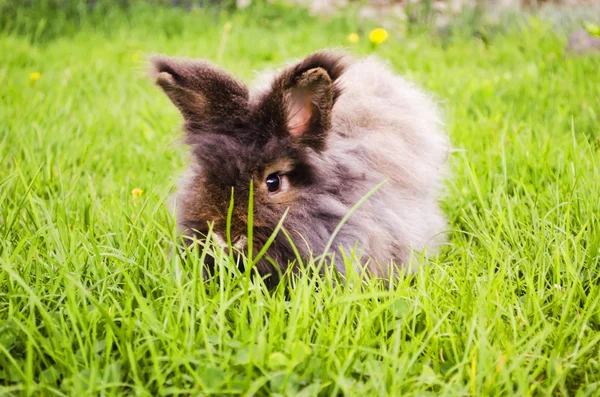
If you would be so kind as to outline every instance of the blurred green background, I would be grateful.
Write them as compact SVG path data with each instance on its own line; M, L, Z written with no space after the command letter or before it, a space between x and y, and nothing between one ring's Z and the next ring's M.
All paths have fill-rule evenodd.
M600 127L600 109L597 2L514 3L454 1L252 3L175 1L0 1L0 393L12 395L486 395L597 395L600 387ZM242 275L205 280L201 276L201 257L169 255L169 247L178 240L165 202L186 162L186 149L179 144L179 113L145 75L147 55L155 53L210 59L251 83L256 72L326 47L343 48L359 56L373 54L389 62L395 71L429 90L442 107L454 150L442 205L449 217L449 245L416 274L383 289L375 282L334 287L313 277L300 278L291 288L272 291ZM373 29L385 29L386 40L370 40Z

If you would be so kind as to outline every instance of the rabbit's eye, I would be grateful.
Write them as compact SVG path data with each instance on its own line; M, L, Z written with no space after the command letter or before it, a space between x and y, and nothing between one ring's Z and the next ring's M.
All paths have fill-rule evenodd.
M269 175L268 175L265 181L267 188L268 192L272 193L276 192L280 189L281 185L281 180L280 176L274 173Z

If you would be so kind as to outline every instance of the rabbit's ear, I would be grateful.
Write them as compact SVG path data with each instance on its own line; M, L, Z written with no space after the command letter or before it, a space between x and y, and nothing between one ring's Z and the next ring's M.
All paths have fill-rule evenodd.
M179 60L162 56L156 56L151 59L151 76L157 85L159 85L183 115L188 131L193 132L199 132L230 123L242 118L246 112L248 100L248 89L228 73L204 61L198 60L189 61Z
M285 134L298 143L320 150L324 147L327 135L331 127L331 114L334 103L340 92L336 80L344 71L343 54L322 51L312 54L300 62L284 70L274 80L271 89L263 98L259 106L262 125L274 126L278 129L272 133L279 135Z
M331 125L331 111L333 104L333 84L329 75L323 68L314 68L303 73L298 79L295 85L286 91L284 98L285 110L285 122L287 130L292 137L300 140L306 143L313 143L318 144L325 136Z

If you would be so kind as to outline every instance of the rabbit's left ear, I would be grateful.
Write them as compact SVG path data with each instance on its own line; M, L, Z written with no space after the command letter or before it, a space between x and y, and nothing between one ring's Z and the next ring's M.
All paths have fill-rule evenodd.
M244 118L247 111L248 91L245 85L223 70L202 60L184 60L162 56L156 56L151 59L150 74L152 78L163 90L183 115L188 133L214 132L224 126L235 124Z
M268 119L263 121L263 125L270 125L276 129L271 133L278 135L288 135L294 142L320 150L324 148L327 135L331 127L331 113L335 100L339 94L339 89L336 85L336 79L343 73L342 55L326 52L318 52L308 57L299 63L283 71L274 81L271 90L263 99L259 107L259 114Z

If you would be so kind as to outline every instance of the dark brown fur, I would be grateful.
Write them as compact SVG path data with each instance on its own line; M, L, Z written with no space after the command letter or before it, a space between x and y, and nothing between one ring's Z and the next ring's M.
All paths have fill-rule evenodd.
M309 186L315 183L316 175L304 155L305 149L322 150L331 124L331 109L341 90L334 83L343 71L341 56L325 53L317 53L293 67L286 70L273 82L272 89L257 101L250 103L247 88L226 72L203 61L183 61L160 56L153 59L152 76L182 113L185 122L186 142L192 147L193 159L203 170L195 176L184 200L180 201L178 209L179 224L187 235L202 236L208 232L208 223L212 221L214 230L222 236L226 236L226 217L233 188L235 208L231 228L232 242L247 231L247 205L251 179L255 185L254 241L255 251L260 250L283 215L290 202L269 203L260 190L265 171L271 164L284 161L290 164L286 175L294 187ZM288 104L295 93L308 97L313 110L303 133L296 136L290 134L287 124L289 120ZM276 273L286 269L288 260L295 259L285 236L279 235L269 252L269 259L258 264L260 273ZM331 219L330 230L334 228L341 218L337 215ZM273 269L272 262L279 263L280 269ZM273 274L274 283L278 274ZM286 225L293 230L293 225Z

